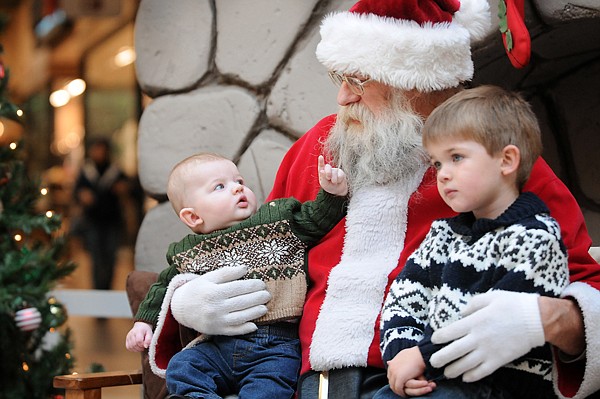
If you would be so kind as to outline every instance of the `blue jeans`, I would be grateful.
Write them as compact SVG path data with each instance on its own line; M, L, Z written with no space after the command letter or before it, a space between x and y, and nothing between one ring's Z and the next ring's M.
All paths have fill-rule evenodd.
M437 386L435 390L428 394L417 397L420 399L470 399L474 398L483 399L509 399L513 397L507 392L501 390L491 385L483 382L465 383L459 380L442 380L437 382ZM388 384L376 393L373 399L397 399L401 397L393 392Z
M260 326L256 332L236 337L215 336L209 341L203 342L177 353L170 361L167 368L166 377L167 388L170 394L186 395L191 398L219 399L224 396L237 393L240 399L265 398L291 399L294 395L301 362L299 342L297 331L297 324L284 322L271 325Z

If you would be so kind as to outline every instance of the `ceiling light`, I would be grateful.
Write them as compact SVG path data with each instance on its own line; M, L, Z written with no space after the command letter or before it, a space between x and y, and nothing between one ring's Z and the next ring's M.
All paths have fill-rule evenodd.
M120 48L118 53L114 56L114 62L117 67L124 67L134 62L136 58L135 52L133 48L127 46Z
M71 97L75 97L82 94L85 91L86 87L86 83L83 79L77 78L79 79L74 79L69 82L65 87L65 90L69 93Z
M64 89L54 91L50 96L49 99L51 105L56 108L66 105L70 100L71 96L68 91Z

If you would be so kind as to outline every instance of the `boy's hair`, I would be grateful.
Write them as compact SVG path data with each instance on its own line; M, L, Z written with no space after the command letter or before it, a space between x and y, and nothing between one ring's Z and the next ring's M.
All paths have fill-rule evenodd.
M206 152L204 153L199 153L188 157L177 163L170 172L167 184L167 196L177 214L184 206L183 202L186 195L186 187L190 176L195 167L199 167L203 163L222 160L228 160L227 158L215 153Z
M508 145L512 144L519 148L520 154L520 162L517 172L517 184L520 189L525 183L537 158L541 155L542 151L541 133L537 119L530 106L518 93L508 91L496 86L487 85L462 91L445 101L432 112L425 122L423 129L423 145L448 137L475 141L483 146L491 156L496 154Z

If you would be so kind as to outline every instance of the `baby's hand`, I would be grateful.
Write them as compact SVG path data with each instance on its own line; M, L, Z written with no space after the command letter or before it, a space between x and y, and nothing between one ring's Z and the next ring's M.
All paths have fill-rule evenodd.
M141 352L148 348L149 348L153 334L152 328L149 324L142 322L135 322L133 327L128 333L126 339L126 346L127 350L134 352Z
M321 154L318 158L318 163L319 183L324 190L333 195L344 196L348 194L348 186L345 173L339 168L334 168L329 164L325 164L324 158Z

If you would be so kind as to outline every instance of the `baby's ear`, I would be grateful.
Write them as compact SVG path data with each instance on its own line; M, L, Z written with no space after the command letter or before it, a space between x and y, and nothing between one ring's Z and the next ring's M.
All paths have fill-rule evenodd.
M203 219L197 214L193 208L183 208L179 213L179 217L181 221L193 230L196 231L197 227L203 223Z
M502 165L501 163L502 170L505 175L516 172L520 164L520 151L518 147L512 144L506 146L502 151Z

